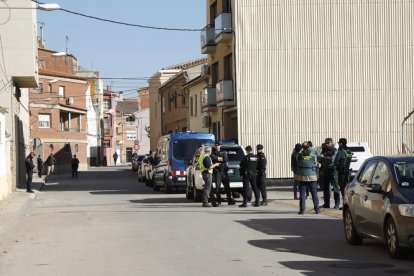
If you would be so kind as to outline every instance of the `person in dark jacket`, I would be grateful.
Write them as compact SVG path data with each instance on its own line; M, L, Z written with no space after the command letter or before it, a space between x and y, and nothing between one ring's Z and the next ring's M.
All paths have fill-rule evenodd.
M116 166L117 161L118 157L118 155L116 151L113 155L114 165Z
M217 200L217 204L220 205L221 201L221 194L220 192L221 188L221 184L223 184L224 189L226 193L228 205L233 205L236 203L232 196L230 187L230 183L228 173L228 157L227 152L221 149L221 142L217 141L214 148L213 147L211 157L213 164L219 164L213 171L213 178L216 184L216 188L211 190L216 193Z
M297 143L294 148L291 155L291 171L293 172L294 178L293 190L294 196L294 200L298 200L299 199L297 194L298 192L299 181L295 179L295 176L297 172L297 157L299 153L302 149L302 144L298 143Z
M340 198L339 194L340 190L338 183L338 178L337 171L335 165L335 161L337 153L337 149L333 147L333 142L332 138L325 138L325 146L322 151L317 158L318 161L321 165L320 171L321 179L320 178L324 191L324 203L321 208L330 208L331 188L331 184L334 191L334 199L335 203L334 208L337 209L339 208Z
M258 159L257 156L252 153L252 147L248 145L245 149L247 154L248 155L244 156L240 163L240 174L243 178L243 203L238 207L247 207L247 202L249 197L251 197L251 193L250 186L253 190L255 197L255 201L253 204L254 207L259 207L259 202L260 194L256 184L257 172L257 163Z
M53 153L50 153L50 154L47 159L46 162L46 163L48 167L47 177L46 177L45 181L49 180L48 179L52 174L54 170L54 167L56 163L56 160Z
M306 189L308 186L312 197L315 213L319 214L320 210L316 184L317 176L316 172L317 158L315 151L309 146L308 142L304 142L302 145L302 150L297 156L297 170L295 175L295 179L299 182L300 198L300 208L298 214L304 214L306 207L306 202L305 197Z
M259 144L256 147L258 161L257 162L257 185L258 189L260 192L262 199L260 206L267 206L267 190L265 181L266 177L266 171L267 161L265 155L263 151L263 145Z
M78 178L79 159L78 159L76 155L74 155L71 161L72 171L72 178Z
M37 160L38 176L41 177L42 175L43 165L43 161L40 155L39 155L37 159Z
M33 152L31 152L25 159L25 164L27 176L27 183L26 192L30 193L34 193L32 190L33 168L34 170L35 166L33 162L33 158L35 157L35 153Z

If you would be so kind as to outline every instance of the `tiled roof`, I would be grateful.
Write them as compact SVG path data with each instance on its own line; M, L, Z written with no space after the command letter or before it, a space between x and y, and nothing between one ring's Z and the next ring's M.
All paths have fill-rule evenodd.
M207 62L207 58L197 58L199 59L195 59L178 64L169 66L162 68L162 70L179 69L185 70L186 69L202 64Z
M125 100L123 101L118 101L117 103L116 110L117 114L119 112L125 114L132 114L140 109L138 109L138 104L137 100Z

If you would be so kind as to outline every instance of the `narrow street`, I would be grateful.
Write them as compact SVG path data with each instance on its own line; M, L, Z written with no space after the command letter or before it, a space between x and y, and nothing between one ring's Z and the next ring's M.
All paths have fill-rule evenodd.
M183 193L167 194L153 191L142 183L138 183L136 175L127 167L107 167L79 173L79 179L73 180L67 176L49 182L37 196L29 210L18 223L14 232L1 249L0 256L0 275L214 275L411 275L414 268L413 258L402 261L395 261L388 256L385 246L378 242L366 241L361 247L353 247L346 244L343 236L342 221L328 216L308 214L298 217L296 208L280 205L275 201L267 207L241 209L236 206L223 205L219 208L201 208L199 203L186 200ZM270 198L277 199L281 192L273 188Z

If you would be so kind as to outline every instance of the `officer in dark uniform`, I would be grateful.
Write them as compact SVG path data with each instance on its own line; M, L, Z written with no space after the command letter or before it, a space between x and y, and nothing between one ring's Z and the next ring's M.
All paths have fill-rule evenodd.
M338 142L339 146L338 153L335 161L335 165L337 169L338 173L338 182L341 192L343 198L344 196L344 190L349 180L350 170L350 165L352 158L352 153L347 147L347 142L346 138L340 138Z
M267 161L264 153L263 152L263 145L259 144L256 146L258 162L257 163L257 186L259 190L262 197L262 201L259 206L267 206L267 192L265 180L266 178L266 171Z
M232 197L228 173L228 157L227 152L221 149L221 143L217 141L213 149L211 157L213 164L219 163L219 166L214 168L213 173L213 180L215 181L216 185L215 191L218 205L220 205L221 199L221 194L220 192L221 184L223 184L226 193L228 205L234 205L235 201Z
M240 173L243 178L243 203L238 207L247 207L248 198L251 193L249 185L252 188L255 196L255 201L252 206L259 207L259 199L260 195L256 184L257 170L257 166L258 160L257 156L252 153L252 147L248 145L245 149L247 154L248 155L244 156L240 163Z
M324 205L320 206L323 208L330 208L331 184L334 191L334 197L335 203L334 207L335 209L339 208L340 197L339 195L340 189L337 180L338 179L337 172L335 165L335 159L337 154L337 150L333 146L333 142L332 138L325 138L325 146L322 151L318 157L318 161L321 165L320 171L320 175L321 179L320 180L323 187L324 193Z

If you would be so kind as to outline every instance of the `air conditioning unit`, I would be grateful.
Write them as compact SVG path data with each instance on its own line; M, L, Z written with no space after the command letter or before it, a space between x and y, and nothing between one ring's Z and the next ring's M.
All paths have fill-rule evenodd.
M211 119L210 116L203 116L202 119L202 127L205 128L209 128L211 123Z
M206 76L210 74L210 65L207 64L203 64L201 67L201 76Z
M67 99L66 97L66 104L68 104L69 105L74 103L74 99L72 97L68 97Z

